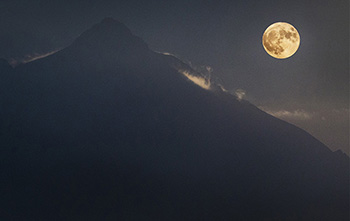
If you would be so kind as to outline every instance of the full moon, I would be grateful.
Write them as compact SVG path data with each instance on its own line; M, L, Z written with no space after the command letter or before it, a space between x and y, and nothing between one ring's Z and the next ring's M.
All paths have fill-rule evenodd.
M265 31L263 35L262 42L264 48L267 53L273 57L279 59L285 59L292 56L298 49L300 44L300 37L298 32L295 27L288 23L282 22L276 22L268 27Z

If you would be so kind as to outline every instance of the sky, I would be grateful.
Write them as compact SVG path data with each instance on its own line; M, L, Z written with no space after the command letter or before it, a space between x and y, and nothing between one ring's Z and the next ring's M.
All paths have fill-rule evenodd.
M241 96L265 111L302 128L334 150L340 149L349 155L349 0L309 0L281 1L207 0L147 1L131 0L127 1L109 0L94 1L90 0L0 0L0 56L14 64L31 60L66 47L85 30L106 17L113 17L128 26L134 34L143 38L150 48L156 51L170 53L198 67L211 67L213 79L221 84L231 93L239 92ZM265 52L261 42L263 32L271 23L282 21L292 24L299 32L301 39L299 50L290 58L283 60L274 59Z

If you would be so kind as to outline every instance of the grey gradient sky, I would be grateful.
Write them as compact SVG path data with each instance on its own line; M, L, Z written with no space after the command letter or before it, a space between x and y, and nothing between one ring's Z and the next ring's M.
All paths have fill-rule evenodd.
M349 155L349 0L333 0L257 1L201 0L157 1L79 0L1 0L0 5L0 56L13 61L20 61L54 51L68 45L85 30L105 17L112 17L124 23L137 35L144 39L153 50L164 52L168 52L199 66L212 66L214 74L228 91L234 92L239 89L245 90L245 98L269 113L294 124L304 129L323 142L333 150L340 149ZM270 57L264 50L261 43L262 34L269 25L278 21L284 21L290 23L296 27L301 37L301 45L296 54L289 59L279 60Z

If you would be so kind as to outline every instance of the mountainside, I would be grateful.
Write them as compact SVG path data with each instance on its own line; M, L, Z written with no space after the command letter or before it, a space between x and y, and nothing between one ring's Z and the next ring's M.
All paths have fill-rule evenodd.
M151 51L141 39L133 35L128 28L113 19L107 18L84 33L68 47L50 56L20 66L14 69L0 63L1 92L0 97L0 118L1 171L0 178L4 182L0 190L2 209L0 213L1 220L349 220L349 158L343 153L330 151L327 147L304 131L269 115L244 100L240 101L214 84L208 91L192 82L186 74L199 79L201 75L176 58Z

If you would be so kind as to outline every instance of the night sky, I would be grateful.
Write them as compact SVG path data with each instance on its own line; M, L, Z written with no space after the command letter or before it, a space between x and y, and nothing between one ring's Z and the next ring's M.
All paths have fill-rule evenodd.
M130 1L104 0L99 1L83 0L1 0L0 5L0 57L5 58L14 65L66 47L85 30L106 17L112 17L122 22L131 29L133 33L144 39L151 49L160 52L168 52L198 67L210 66L213 70L213 79L223 85L228 91L246 93L244 98L269 113L304 129L323 142L333 150L341 149L349 155L349 0L330 0L260 1L235 1L229 0L196 1L192 0L168 1ZM284 21L293 25L299 32L301 39L300 47L296 54L285 60L274 59L265 52L261 43L262 34L269 25L278 21Z

